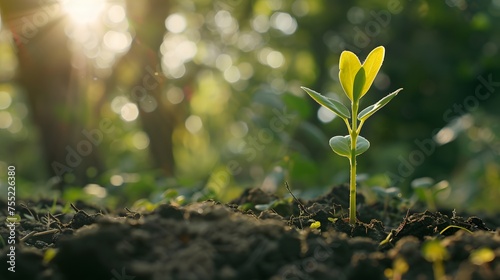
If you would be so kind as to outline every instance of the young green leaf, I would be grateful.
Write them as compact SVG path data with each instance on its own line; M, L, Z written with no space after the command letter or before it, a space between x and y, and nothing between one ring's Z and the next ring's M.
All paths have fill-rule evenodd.
M379 110L384 106L402 90L402 88L399 89L391 93L380 100L376 103L372 105L369 106L360 112L358 116L358 120L364 121L370 117L372 115Z
M350 113L348 109L341 103L335 100L326 97L315 91L305 87L300 87L309 94L316 102L332 111L340 117L344 119L346 119L350 118Z
M356 143L356 156L360 155L368 150L370 146L370 142L365 138L361 136L358 136Z
M329 142L330 146L334 152L341 156L345 157L350 158L351 155L350 150L350 136L348 135L346 136L335 136L331 138Z
M365 71L363 67L361 67L356 75L354 80L353 91L353 98L355 102L359 102L358 101L362 96L362 92L366 77L365 76Z
M361 64L357 56L353 53L349 51L343 51L341 54L339 64L339 79L342 87L348 98L353 101L354 82L356 75L361 67Z
M330 139L329 143L333 151L339 155L349 158L351 157L351 138L349 134L345 136L335 136ZM356 156L360 155L369 149L370 145L369 141L362 136L358 136L356 144Z
M384 59L385 53L385 49L383 46L379 46L371 51L368 55L365 61L363 62L362 67L365 71L365 80L363 88L361 91L361 95L360 98L366 94L371 86L374 80L380 69Z

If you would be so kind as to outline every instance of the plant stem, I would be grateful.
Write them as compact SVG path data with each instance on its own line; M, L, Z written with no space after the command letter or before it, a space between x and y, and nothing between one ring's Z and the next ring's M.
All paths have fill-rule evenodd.
M442 280L447 279L443 276L445 276L445 272L443 264L441 260L436 260L433 264L434 279L438 280Z
M349 211L350 209L349 219L349 223L352 225L356 224L356 159L355 154L354 156L350 161L350 206Z
M350 204L349 223L353 226L356 222L356 148L358 132L357 129L358 102L351 102L352 110L352 124L350 133L351 141L351 145L350 168Z

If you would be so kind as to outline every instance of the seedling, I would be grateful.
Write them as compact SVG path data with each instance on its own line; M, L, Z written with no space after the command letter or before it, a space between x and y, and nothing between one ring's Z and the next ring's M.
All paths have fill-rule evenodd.
M445 276L445 270L444 266L443 261L448 259L449 257L447 249L443 245L438 239L434 239L425 242L422 248L422 254L424 258L428 261L433 263L434 279L438 280L442 280L446 279Z
M418 178L412 181L411 185L415 192L418 198L423 201L426 201L428 209L431 211L437 211L436 204L436 199L438 193L445 190L449 188L449 184L448 181L444 180L437 183L431 178L427 177L421 177L423 178Z
M373 190L377 195L378 196L382 198L384 202L384 218L388 217L387 216L387 212L390 200L392 198L400 196L401 194L398 188L394 187L388 188L384 188L376 186L372 188Z
M481 265L486 264L494 260L495 258L495 253L492 249L485 247L475 250L470 254L469 259L473 264L477 265Z
M360 135L361 128L367 119L384 106L402 90L401 88L391 93L374 104L369 106L360 112L358 112L361 98L367 93L373 82L383 62L385 51L384 46L379 46L370 52L363 64L355 54L349 51L342 51L339 63L339 79L342 87L345 93L351 102L351 111L340 102L329 98L313 90L302 87L314 100L331 111L344 120L350 135L342 136L335 136L330 139L329 144L333 151L339 155L348 158L350 163L350 204L349 223L352 225L356 223L356 157L367 151L370 146L369 141Z
M384 273L387 278L390 279L397 280L401 280L403 275L409 270L409 266L407 262L401 257L397 257L393 262L393 269L389 268L385 269Z

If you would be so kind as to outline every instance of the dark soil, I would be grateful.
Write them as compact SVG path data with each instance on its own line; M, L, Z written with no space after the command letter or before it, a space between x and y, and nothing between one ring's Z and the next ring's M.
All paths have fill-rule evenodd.
M447 252L447 257L443 262L447 279L500 279L500 236L498 218L461 217L453 212L414 212L389 206L384 213L380 204L365 205L363 196L358 195L358 222L354 227L347 222L348 189L344 186L333 189L323 197L308 201L281 199L257 189L248 190L233 203L225 205L212 201L199 202L180 207L173 205L161 205L150 213L137 213L125 210L115 213L78 203L67 213L49 213L54 201L24 202L25 206L16 208L22 219L16 228L16 273L8 272L7 255L10 246L5 244L10 232L4 224L0 228L0 234L5 242L0 242L0 279L54 279L67 280L90 279L122 280L163 279L408 279L434 279L433 264L423 257L422 246L432 239L439 240ZM495 255L480 262L471 258L479 248L490 248ZM395 274L393 268L396 258L406 264L408 269ZM321 224L319 228L311 230L310 225L318 220ZM0 210L8 209L5 202L0 202ZM6 219L6 212L0 212L0 219Z

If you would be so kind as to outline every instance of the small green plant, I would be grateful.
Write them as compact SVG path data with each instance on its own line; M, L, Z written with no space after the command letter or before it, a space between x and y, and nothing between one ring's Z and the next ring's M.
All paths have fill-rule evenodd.
M373 82L384 60L385 50L383 46L379 46L370 52L363 64L355 54L349 51L342 51L339 64L339 79L342 87L345 93L351 102L351 111L340 102L329 98L313 90L302 87L316 102L330 110L342 119L343 119L348 129L349 135L343 136L335 136L330 139L329 143L334 152L341 156L347 157L350 162L350 203L349 224L356 224L356 157L368 150L370 145L369 141L360 135L360 130L367 119L384 106L402 90L401 88L391 93L374 104L369 106L360 112L358 112L361 98L367 93Z
M387 218L388 213L387 212L389 205L390 199L395 198L401 196L401 192L400 192L399 188L393 187L388 188L384 188L377 186L376 186L371 189L378 195L376 196L378 196L383 199L384 205L384 210L383 215L384 219Z
M396 257L393 262L393 266L392 268L388 268L384 270L384 275L389 279L397 280L401 280L403 275L409 270L409 264L401 257Z
M469 257L470 262L471 262L476 265L483 265L488 263L494 260L495 258L495 252L491 249L486 247L482 247L471 252L471 253Z
M424 177L415 179L410 183L415 192L416 198L421 201L423 201L427 203L428 210L433 211L437 211L436 203L437 195L441 192L449 189L449 185L448 181L444 180L437 183L435 183L434 179L427 177Z
M445 272L445 268L443 262L449 258L448 252L444 245L440 241L436 239L432 239L425 242L422 247L422 254L425 259L429 262L433 263L433 267L434 277L435 280L442 280L446 279Z

